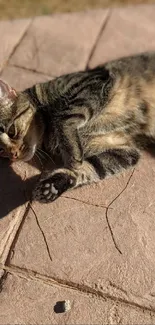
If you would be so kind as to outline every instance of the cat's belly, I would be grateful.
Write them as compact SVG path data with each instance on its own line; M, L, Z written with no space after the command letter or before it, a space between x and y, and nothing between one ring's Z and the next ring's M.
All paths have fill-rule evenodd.
M85 158L104 152L105 150L123 147L124 146L129 146L131 142L131 138L130 135L125 132L123 128L119 127L118 123L115 118L114 122L112 120L108 123L104 123L102 116L99 119L99 123L95 122L94 124L92 123L88 125L84 128L80 129L79 132L80 141L82 145L84 156ZM106 115L105 117L105 122L106 120Z

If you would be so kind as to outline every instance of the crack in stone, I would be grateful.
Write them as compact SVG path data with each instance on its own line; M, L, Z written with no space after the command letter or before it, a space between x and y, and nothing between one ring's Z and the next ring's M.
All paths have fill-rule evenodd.
M63 288L75 291L81 294L94 296L97 298L103 299L104 301L108 300L128 306L133 308L137 308L155 314L155 309L150 307L144 306L132 301L122 298L113 296L109 294L93 288L87 285L75 283L76 282L64 280L57 277L52 277L45 275L43 275L35 271L10 264L9 266L5 265L6 266L2 266L5 271L16 276L19 276L20 278L29 279L33 281L34 280L46 285L59 287L63 287Z
M107 207L107 206L95 204L85 201L83 201L83 200L72 197L68 197L63 195L62 198L69 199L82 203L86 204L90 206L99 207L97 208L102 208L106 209ZM109 208L112 209L114 208Z
M121 191L109 204L106 209L105 214L106 219L107 223L112 239L115 246L115 247L120 254L122 254L122 252L119 248L115 240L115 239L112 228L110 224L108 216L108 212L111 206L123 193L127 188L129 184L134 173L135 169L134 168L130 176L129 177L127 182L125 186Z
M94 45L93 45L88 58L87 62L86 67L85 69L88 70L89 68L89 64L93 56L98 44L102 34L107 25L108 22L111 16L112 10L109 9L107 13L107 15L103 22L98 34L95 41Z
M52 262L53 260L49 249L45 234L44 233L39 222L38 217L34 209L31 204L32 203L29 203L30 207L30 208L32 211L35 217L37 225L38 225L38 229L39 228L43 238L47 251L49 258L51 261Z

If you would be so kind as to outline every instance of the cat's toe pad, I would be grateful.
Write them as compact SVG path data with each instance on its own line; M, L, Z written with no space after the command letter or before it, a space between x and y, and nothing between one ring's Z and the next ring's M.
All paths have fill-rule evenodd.
M40 183L35 190L34 194L33 192L33 197L35 200L39 200L41 202L45 202L52 201L59 196L59 192L56 188L52 182L51 184L49 183L44 181Z
M58 194L58 189L56 189L53 183L49 184L50 183L45 183L43 189L42 188L43 192L43 195L48 198L49 196L50 198L52 194L53 196Z

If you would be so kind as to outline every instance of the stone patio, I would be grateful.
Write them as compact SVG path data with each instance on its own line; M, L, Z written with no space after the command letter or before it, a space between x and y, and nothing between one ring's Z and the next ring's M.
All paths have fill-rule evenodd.
M34 185L39 172L38 168L29 164L19 163L11 167L6 161L0 161L1 174L0 197L0 262L1 269L0 324L47 324L155 324L155 162L153 157L145 153L137 167L118 176L93 185L72 191L64 195L53 203L46 205L36 203L32 205L28 202L29 193ZM150 50L155 50L155 5L107 10L87 11L87 12L39 17L32 19L0 22L0 37L1 41L0 58L0 76L19 91L38 82L45 81L61 74L75 71L89 67L93 67L108 60L124 55ZM55 313L54 308L56 302L69 299L71 303L71 310L65 313Z

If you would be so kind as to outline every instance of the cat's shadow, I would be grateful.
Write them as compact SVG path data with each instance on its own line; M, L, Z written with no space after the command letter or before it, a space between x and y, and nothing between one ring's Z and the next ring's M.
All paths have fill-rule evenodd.
M4 218L7 215L16 208L24 204L30 200L32 196L32 192L41 175L43 175L43 173L42 169L44 169L45 164L47 169L52 171L56 165L52 164L51 161L48 165L46 160L42 161L43 165L37 164L36 166L36 162L32 161L28 162L31 166L37 167L40 172L40 174L36 175L24 180L20 177L21 176L16 174L9 161L9 160L2 158L4 159L0 159L1 180L0 185L0 219ZM58 158L54 158L56 159L57 168L61 166L61 162Z
M0 219L6 216L7 215L16 208L24 204L25 203L30 199L32 191L38 178L38 176L34 176L28 179L24 180L18 175L15 172L7 159L1 159L0 162L1 177L0 188Z
M40 176L36 175L24 180L18 175L15 172L7 159L0 159L1 180L0 185L0 219L4 218L7 215L16 208L24 204L30 200L32 195L32 192ZM149 154L155 158L155 148L154 144L148 148L147 151ZM57 160L58 166L56 167L60 167L60 163ZM29 162L30 165L34 166L33 162ZM39 164L37 167L38 167L39 170Z

